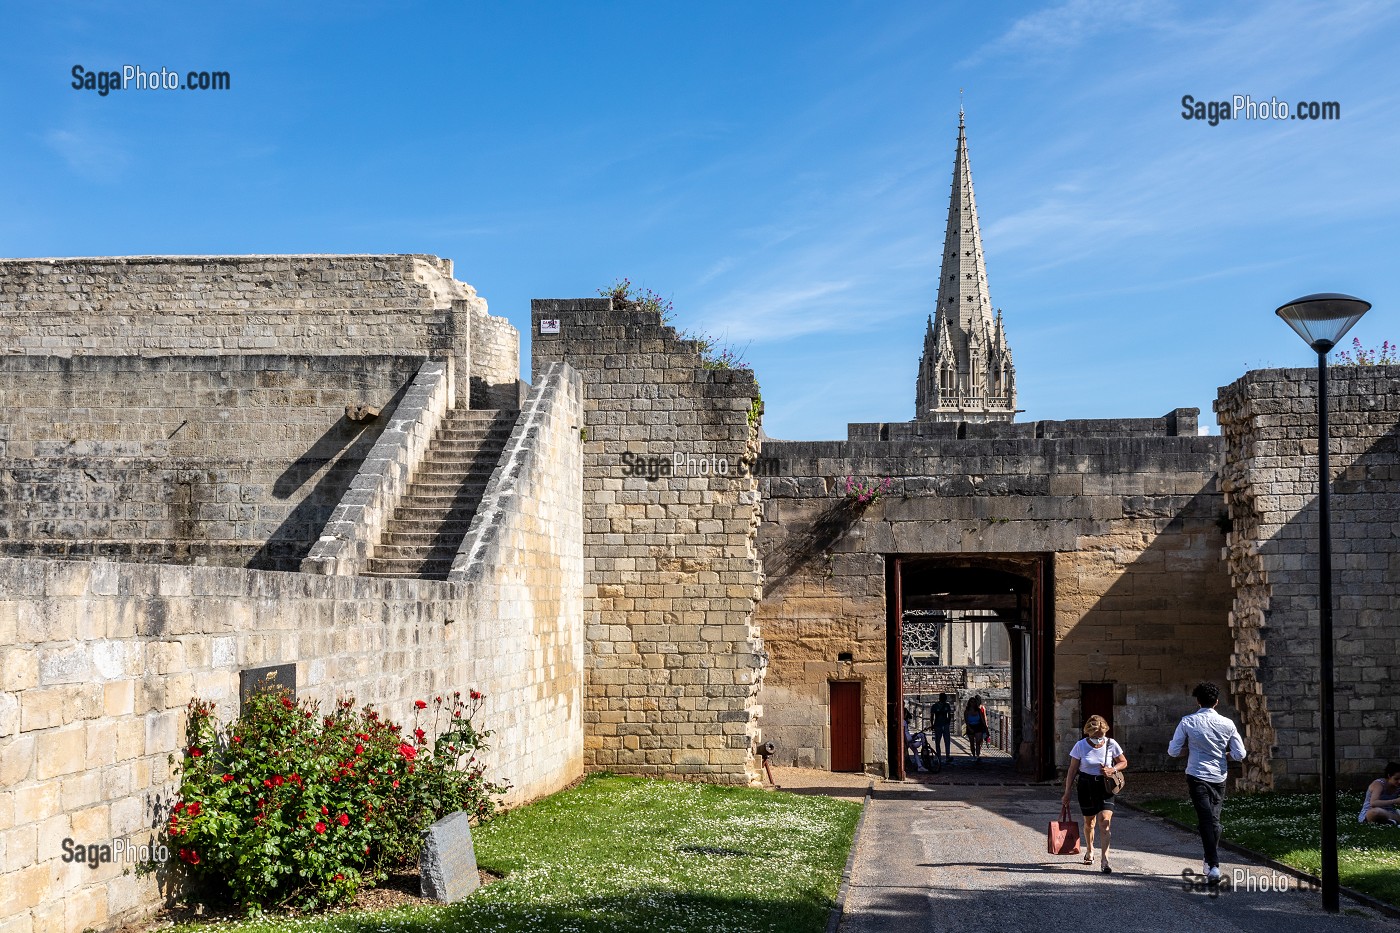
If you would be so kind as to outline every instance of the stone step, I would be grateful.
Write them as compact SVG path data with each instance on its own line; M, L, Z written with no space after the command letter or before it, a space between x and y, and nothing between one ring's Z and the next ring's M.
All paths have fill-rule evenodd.
M459 549L455 546L446 545L435 542L430 544L416 545L395 544L391 545L380 545L375 551L374 558L379 559L398 559L402 560L413 559L422 561L431 560L451 560Z
M451 569L451 559L425 561L416 559L391 559L369 558L367 576L439 579L446 579Z
M456 546L441 544L450 539L464 537L471 523L455 522L448 528L418 530L413 528L406 528L395 530L387 530L384 535L384 542L376 549L376 553L385 548L446 548L455 552Z

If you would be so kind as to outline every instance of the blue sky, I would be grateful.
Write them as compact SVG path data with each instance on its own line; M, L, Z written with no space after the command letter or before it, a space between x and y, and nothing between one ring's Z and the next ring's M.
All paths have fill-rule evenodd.
M925 319L933 308L956 134L959 88L965 88L968 132L993 304L1004 308L1025 419L1154 416L1183 405L1209 409L1217 388L1252 367L1309 365L1311 352L1271 312L1282 301L1313 291L1348 291L1376 304L1353 333L1369 345L1397 338L1395 254L1400 201L1400 7L1393 3L1069 3L643 3L27 4L8 7L0 79L0 255L428 252L448 257L493 309L527 330L529 298L586 296L622 275L674 299L680 325L743 347L763 386L768 433L783 438L843 437L847 421L909 420ZM70 88L72 67L229 70L229 92L85 92ZM1181 97L1340 102L1341 120L1200 122L1182 119Z

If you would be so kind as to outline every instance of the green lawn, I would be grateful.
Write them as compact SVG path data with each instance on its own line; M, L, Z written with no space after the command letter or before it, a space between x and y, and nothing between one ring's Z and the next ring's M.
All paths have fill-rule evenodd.
M694 931L737 930L778 933L821 933L852 841L860 807L852 802L752 789L594 774L577 787L497 817L472 830L480 867L505 876L456 906L402 908L379 912L218 924L221 932L233 927L242 933L291 929L348 933L441 931L601 933L605 931Z
M1227 796L1222 814L1223 834L1227 840L1317 876L1320 871L1320 796L1265 793ZM1362 798L1360 793L1343 793L1338 798L1338 821L1339 873L1343 885L1400 906L1400 827L1360 824L1355 820ZM1186 799L1167 798L1142 801L1141 807L1194 827L1196 823L1195 811Z

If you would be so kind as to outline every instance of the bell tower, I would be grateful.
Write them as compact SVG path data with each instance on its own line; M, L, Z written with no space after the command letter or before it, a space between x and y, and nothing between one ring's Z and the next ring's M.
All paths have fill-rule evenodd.
M950 202L936 308L928 320L917 383L915 420L932 421L1012 422L1016 412L1015 373L1000 310L993 310L990 300L966 139L964 114L960 107L958 134Z

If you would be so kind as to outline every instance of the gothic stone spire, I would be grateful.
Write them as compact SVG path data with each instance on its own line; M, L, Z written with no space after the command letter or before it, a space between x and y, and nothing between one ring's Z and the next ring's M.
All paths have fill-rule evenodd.
M964 115L960 109L957 145L936 312L928 326L916 393L916 419L939 421L1012 421L1015 413L1014 370L999 311L994 311L990 299L966 139Z

